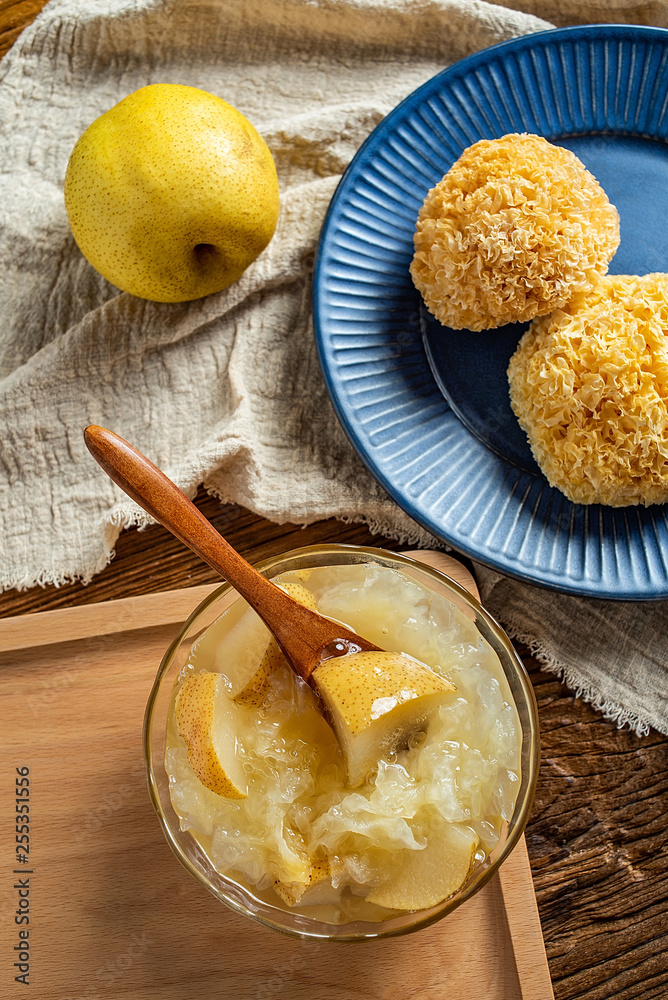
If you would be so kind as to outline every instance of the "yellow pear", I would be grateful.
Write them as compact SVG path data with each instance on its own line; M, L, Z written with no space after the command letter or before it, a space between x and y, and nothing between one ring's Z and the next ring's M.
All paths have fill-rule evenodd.
M271 675L286 665L286 660L276 640L272 638L269 643L258 668L239 693L233 696L236 703L252 707L260 707L263 703L269 690ZM281 584L281 588L295 600L312 610L317 612L317 605L313 594L305 587L300 582Z
M279 896L288 906L292 907L299 903L303 905L310 905L335 902L338 898L340 892L332 887L330 861L326 858L312 861L303 879L299 881L288 883L279 880L274 883L274 889Z
M421 728L436 709L447 700L456 689L453 684L424 664L404 654L377 650L361 652L328 659L317 666L311 678L321 697L340 744L348 772L349 783L353 788L363 783L381 757L405 745L411 734Z
M155 84L138 89L94 121L78 140L70 157L65 180L65 204L73 235L83 255L105 278L126 292L158 302L182 302L222 290L236 280L269 243L278 221L279 194L275 163L265 142L245 116L220 98L196 88L175 84Z
M429 832L426 847L421 850L403 850L395 876L367 895L367 901L386 907L401 910L414 910L427 908L435 905L452 895L461 887L471 870L478 841L473 832L443 823L438 829Z
M245 798L248 792L241 763L236 753L236 734L242 726L236 716L239 711L226 693L222 676L214 672L201 671L186 678L179 689L175 703L175 717L179 734L186 743L188 760L195 774L204 786L217 794L230 798Z
M280 585L283 590L296 601L313 611L318 611L317 604L314 594L300 582L288 582Z
M286 660L276 640L272 638L263 656L258 668L242 689L234 698L235 703L250 707L259 708L264 702L270 689L270 679L272 675L286 665Z

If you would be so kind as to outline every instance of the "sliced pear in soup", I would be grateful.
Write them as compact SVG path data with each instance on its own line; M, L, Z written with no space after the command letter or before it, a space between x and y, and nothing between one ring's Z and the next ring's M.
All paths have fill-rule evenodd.
M223 674L229 696L233 698L242 691L256 671L271 638L269 630L259 617L242 599L234 602L196 641L191 649L189 661L197 671L201 669Z
M281 650L275 639L271 639L257 670L239 693L233 698L236 704L259 708L264 702L269 691L271 676L283 666L286 662Z
M179 734L186 743L188 760L196 776L205 787L222 796L229 798L245 798L248 792L241 762L236 752L236 734L241 728L237 715L239 711L226 692L222 676L217 673L202 671L186 678L179 689L175 703L175 717Z
M309 608L314 611L318 610L315 597L311 591L301 583L297 582L287 582L280 585L283 590L296 601L304 606Z
M255 672L245 684L242 690L235 694L234 699L236 703L252 707L261 707L268 693L272 674L285 665L286 661L276 640L272 638L267 647L259 666ZM294 582L281 585L281 589L299 603L313 611L317 611L317 605L313 594L299 582Z
M274 890L287 905L292 907L300 903L304 905L311 905L327 903L336 900L339 895L338 890L334 889L331 882L331 871L329 859L325 858L312 861L304 878L296 882L287 883L283 881L274 882Z
M418 910L436 905L455 893L463 884L472 868L478 842L474 832L444 823L436 830L430 831L425 848L417 851L404 850L395 875L368 895L367 901L385 907L400 910Z
M383 755L403 747L411 735L425 725L432 713L448 700L456 689L453 684L426 665L404 654L377 650L356 653L327 659L313 670L312 678L336 733L346 764L350 787L356 787L363 783Z

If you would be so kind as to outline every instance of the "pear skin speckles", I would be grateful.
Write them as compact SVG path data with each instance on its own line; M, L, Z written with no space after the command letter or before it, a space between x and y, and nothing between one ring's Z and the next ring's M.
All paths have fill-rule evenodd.
M325 888L331 884L331 870L329 858L314 859L310 864L305 880L301 882L286 883L277 880L274 884L274 889L281 899L291 908L300 902L306 904L314 900L307 898L313 896L316 889Z
M425 665L403 654L379 651L368 651L326 660L314 670L312 677L337 735L346 763L351 788L363 782L382 756L404 745L411 734L424 726L431 714L457 690L452 683Z
M236 755L236 732L238 727L234 715L234 706L225 692L220 674L203 671L186 678L179 689L175 703L175 717L179 734L186 743L188 760L195 774L204 786L217 794L229 798L245 798L247 793L241 764Z
M258 669L239 693L235 696L234 700L237 704L259 708L264 702L270 689L270 680L273 673L286 666L286 661L276 640L272 639L269 644ZM281 588L290 596L299 603L312 610L317 611L317 605L313 594L300 583L294 582L283 584Z
M295 582L290 582L281 585L281 587L286 593L296 601L309 609L317 612L318 609L316 600L312 592L301 583Z
M403 654L380 651L366 651L346 656L331 658L318 666L313 675L320 695L327 698L327 704L346 720L346 725L353 734L363 731L377 719L405 702L444 692L453 692L455 688L453 684L424 664Z
M157 302L184 302L220 291L235 282L270 242L278 222L279 188L275 164L267 144L246 117L219 97L192 86L160 83L139 88L95 120L77 140L69 160L64 185L65 207L73 235L81 252L99 273L125 292Z
M267 648L258 669L243 689L234 699L235 704L258 708L262 706L268 694L270 687L271 675L286 665L286 660L276 640L272 639Z

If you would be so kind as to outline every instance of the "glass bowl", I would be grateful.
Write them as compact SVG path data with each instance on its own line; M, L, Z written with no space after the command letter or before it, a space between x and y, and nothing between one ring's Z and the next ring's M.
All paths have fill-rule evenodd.
M430 909L400 912L380 922L359 920L354 922L334 924L312 918L269 901L262 893L218 872L190 831L181 829L180 820L171 803L165 761L168 716L175 686L195 641L240 596L226 583L213 592L195 609L167 651L160 666L147 705L144 724L144 750L150 796L167 840L181 863L212 894L235 911L274 929L303 938L346 940L376 939L417 930L447 915L481 889L513 849L525 827L533 801L539 762L539 727L535 695L524 667L504 631L468 592L440 572L409 557L375 548L333 544L300 548L257 564L257 568L270 579L288 571L317 567L371 563L397 570L452 601L476 626L479 632L497 653L515 702L521 728L520 783L513 814L503 826L498 844L481 865L476 867L456 893Z

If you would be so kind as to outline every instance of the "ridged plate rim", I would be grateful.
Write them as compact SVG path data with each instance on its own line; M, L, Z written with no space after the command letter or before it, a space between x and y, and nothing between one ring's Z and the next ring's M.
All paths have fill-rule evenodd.
M368 469L403 510L426 529L462 553L514 578L569 594L615 600L654 600L668 597L668 506L613 508L572 504L541 477L520 470L483 446L452 413L431 373L420 334L419 299L408 274L414 221L426 192L470 142L515 131L535 132L553 140L578 135L625 135L668 142L668 29L623 25L594 25L549 30L516 38L485 49L448 67L413 92L378 125L358 151L339 184L325 218L314 270L313 303L316 344L327 388L341 424ZM425 130L421 153L406 155L418 121ZM527 79L518 79L519 66Z

